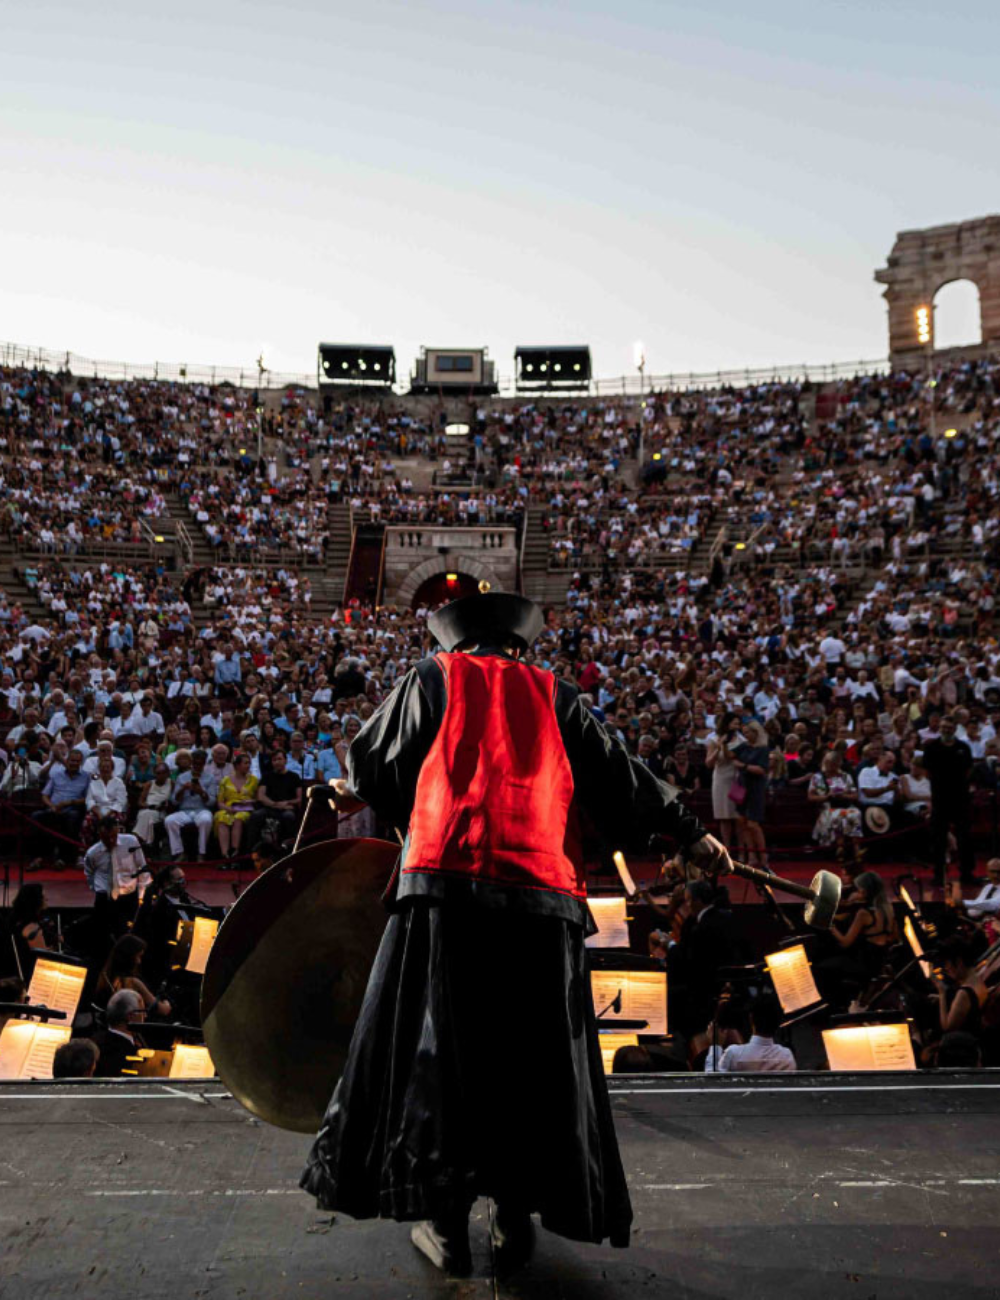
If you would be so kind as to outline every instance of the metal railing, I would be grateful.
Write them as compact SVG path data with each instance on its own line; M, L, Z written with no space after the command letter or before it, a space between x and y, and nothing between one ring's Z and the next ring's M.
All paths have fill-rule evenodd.
M175 525L175 533L177 544L184 562L189 565L194 565L194 543L186 524L182 521L177 521Z
M55 374L68 372L77 377L125 381L152 381L172 383L222 385L227 384L240 388L253 389L259 386L259 375L255 364L244 368L202 364L153 362L145 363L101 360L85 357L70 351L60 351L0 341L0 365L39 370ZM315 374L282 372L266 370L264 374L264 388L282 388L291 386L316 389Z
M663 391L703 391L731 387L738 388L771 383L824 383L864 375L888 373L891 368L888 359L849 362L790 364L751 368L698 372L676 372L660 375L627 375L611 379L597 379L592 382L593 391L599 395L607 393L641 396Z
M723 546L727 536L727 525L723 522L710 547L707 558L707 566L710 571L716 556Z
M713 390L726 387L746 387L759 384L804 382L823 383L865 375L887 373L891 368L887 359L824 363L801 363L695 372L672 372L656 375L624 375L592 379L588 390L565 394L535 391L518 393L513 375L499 377L498 386L500 396L519 396L528 401L551 397L619 396L641 398L655 392ZM134 362L99 360L73 353L0 341L0 361L1 365L37 369L50 373L68 372L76 376L114 380L216 385L227 384L252 390L261 384L256 364L245 367L220 366L197 363ZM264 371L264 389L294 387L317 390L315 373ZM405 385L397 385L392 394L399 396L409 391ZM458 389L451 396L461 400L465 391Z
M117 560L131 564L146 563L154 557L156 546L141 528L139 540L105 539L95 534L88 535L75 544L67 544L58 534L55 544L42 544L35 534L11 535L18 553L27 557L61 561L90 560L97 558L105 560Z

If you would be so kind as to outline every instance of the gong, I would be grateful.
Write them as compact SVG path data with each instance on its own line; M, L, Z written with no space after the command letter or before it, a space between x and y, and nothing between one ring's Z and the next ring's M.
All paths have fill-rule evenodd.
M399 853L398 846L382 840L361 838L325 841L284 857L251 883L230 910L215 939L204 976L201 1003L205 1041L221 1080L250 1112L275 1126L303 1133L317 1131L343 1066L386 919L381 897Z

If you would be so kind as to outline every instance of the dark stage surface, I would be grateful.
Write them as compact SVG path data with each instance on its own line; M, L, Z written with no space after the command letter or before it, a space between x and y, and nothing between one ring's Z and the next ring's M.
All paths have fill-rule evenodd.
M996 1232L1000 1216L1000 1071L969 1074L752 1077L703 1080L697 1076L618 1077L613 1083L615 1113L636 1211L635 1243L629 1251L577 1246L541 1233L536 1260L515 1282L494 1286L485 1239L485 1202L476 1205L476 1276L464 1282L443 1280L409 1245L407 1226L333 1221L295 1188L308 1140L253 1121L217 1084L0 1085L0 1294L5 1300L107 1297L207 1297L288 1300L292 1297L522 1297L526 1300L729 1297L903 1298L1000 1297Z

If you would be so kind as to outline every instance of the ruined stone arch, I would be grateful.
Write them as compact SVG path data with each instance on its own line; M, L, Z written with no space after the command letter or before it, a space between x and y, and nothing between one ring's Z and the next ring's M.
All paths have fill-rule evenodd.
M413 568L401 582L397 591L392 598L392 602L401 606L409 606L424 581L447 570L464 573L480 581L484 579L491 584L491 590L500 591L505 590L493 569L477 558L458 552L451 552L447 558L439 556L425 561Z
M885 267L875 271L875 280L886 286L883 296L888 306L890 360L895 364L914 363L926 353L917 336L917 307L932 304L937 291L955 280L970 280L979 290L981 332L981 347L984 351L1000 347L1000 214L980 219L899 233ZM931 322L933 346L933 310Z

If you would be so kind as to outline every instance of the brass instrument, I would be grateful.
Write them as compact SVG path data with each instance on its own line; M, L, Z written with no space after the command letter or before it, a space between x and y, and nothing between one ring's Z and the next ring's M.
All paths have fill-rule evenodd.
M235 1097L253 1114L277 1126L304 1133L317 1131L344 1062L386 919L381 896L399 854L398 846L378 839L346 839L320 842L279 860L246 888L223 921L208 958L202 989L201 1010L205 1041L218 1073Z

